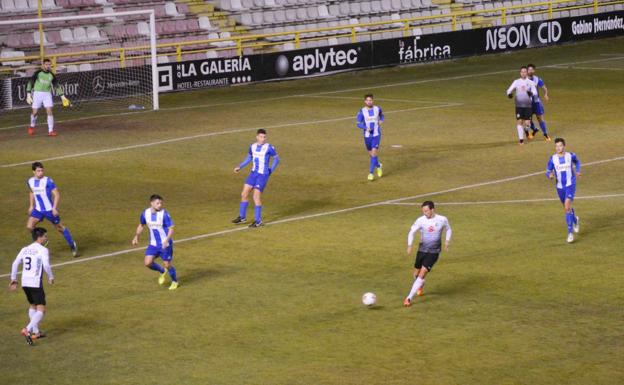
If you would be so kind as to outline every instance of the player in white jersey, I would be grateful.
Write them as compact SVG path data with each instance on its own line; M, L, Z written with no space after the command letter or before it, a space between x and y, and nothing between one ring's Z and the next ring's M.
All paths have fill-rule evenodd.
M374 99L372 94L367 94L364 98L365 106L360 109L356 117L357 123L357 127L363 131L365 145L370 157L368 180L373 182L375 169L379 178L383 175L382 165L379 161L378 156L379 148L381 140L381 124L384 120L384 115L381 107L374 104Z
M29 207L28 211L29 217L27 221L27 229L31 232L38 223L46 219L52 223L56 229L64 238L69 246L74 257L78 256L78 248L68 228L62 225L58 210L60 199L60 194L57 187L52 179L45 176L43 164L35 161L32 165L33 176L27 182L30 191L29 198Z
M139 224L132 242L134 246L138 245L140 236L145 226L148 227L150 236L149 244L145 252L144 263L146 267L159 273L158 283L162 286L165 282L167 273L168 273L172 282L168 290L176 290L178 287L177 273L175 268L172 263L173 255L173 242L174 224L168 212L163 208L163 198L159 195L155 194L150 197L150 208L145 209L141 214ZM160 265L154 262L154 259L159 257L163 260L164 268Z
M519 145L523 145L525 140L525 133L528 137L528 131L532 114L532 96L537 93L535 83L527 78L527 67L522 65L520 72L520 78L515 80L507 90L506 94L509 98L513 98L515 93L515 98L517 129L519 141Z
M241 200L239 206L239 215L231 222L238 225L246 222L246 216L249 203L249 194L253 189L253 198L255 206L254 211L254 221L248 226L251 228L256 228L264 225L262 218L262 195L271 175L274 173L280 161L279 157L274 147L270 144L266 142L267 138L267 132L263 129L258 129L256 136L256 143L250 144L246 158L234 170L235 173L239 173L241 169L251 163L252 167L250 174L245 181L241 194Z
M17 288L17 276L19 265L22 264L22 279L21 285L29 303L29 323L21 330L21 334L25 337L28 344L32 345L34 340L45 337L45 336L39 329L39 324L43 318L46 310L46 305L45 294L43 286L43 270L47 273L49 284L54 284L54 279L49 260L49 251L45 246L48 241L47 233L45 229L37 227L32 232L33 243L23 248L18 255L12 265L9 289L14 292Z
M442 245L441 240L442 232L445 231L445 252L449 248L452 232L450 225L447 218L441 215L435 213L435 204L431 201L427 201L422 203L422 211L424 215L418 218L411 227L408 237L408 243L407 252L408 256L412 256L415 233L420 232L421 236L413 272L414 281L411 291L405 299L403 305L407 307L411 306L414 295L423 295L423 290L426 276L438 260Z

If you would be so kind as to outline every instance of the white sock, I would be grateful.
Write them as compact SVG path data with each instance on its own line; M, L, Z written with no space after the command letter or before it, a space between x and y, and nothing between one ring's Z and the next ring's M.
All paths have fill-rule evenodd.
M524 127L518 123L517 128L519 140L523 140L524 138Z
M50 131L51 133L54 129L54 117L52 116L48 116L47 119L49 133Z
M33 317L36 312L36 309L30 308L29 309L28 313L29 315L29 320L32 320Z
M31 330L35 333L39 333L39 329L38 327L40 322L43 318L44 317L44 313L40 311L36 311L34 315L33 316L31 323L32 324L32 328Z
M30 125L30 127L35 127L37 122L37 116L31 114Z
M424 284L425 280L419 277L414 281L414 282L411 290L408 296L408 297L411 301L413 297L416 293Z

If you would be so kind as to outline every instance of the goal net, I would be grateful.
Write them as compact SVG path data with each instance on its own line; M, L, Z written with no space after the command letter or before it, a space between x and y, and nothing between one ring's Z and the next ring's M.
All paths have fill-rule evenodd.
M123 112L158 109L158 96L155 19L153 10L133 11L23 19L0 20L0 129L28 125L28 111L31 107L28 103L27 90L35 72L40 69L44 58L50 60L51 70L56 76L57 86L52 88L55 115L62 121L91 116L112 115ZM71 104L63 109L60 94L64 94ZM40 118L38 124L44 124L45 118Z

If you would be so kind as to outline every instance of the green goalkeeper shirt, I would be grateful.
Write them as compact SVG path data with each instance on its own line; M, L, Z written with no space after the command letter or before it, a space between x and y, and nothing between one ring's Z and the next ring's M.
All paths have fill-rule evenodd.
M63 95L63 89L59 86L55 75L51 72L45 71L41 69L35 72L32 77L29 81L27 85L27 92L35 91L44 92L50 92L55 88L57 95Z

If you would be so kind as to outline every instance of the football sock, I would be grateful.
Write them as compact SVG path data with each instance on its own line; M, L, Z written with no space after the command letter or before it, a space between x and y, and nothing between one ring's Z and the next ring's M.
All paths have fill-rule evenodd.
M370 159L370 173L373 173L375 169L376 168L378 163L377 158L377 156L372 156Z
M548 136L546 123L545 121L541 121L539 124L542 132L544 136Z
M27 326L27 330L34 333L38 333L39 332L38 325L44 315L44 313L39 311L35 311L30 322Z
M411 301L413 297L416 293L424 284L425 280L422 278L418 277L414 282L411 290L408 296L408 297Z
M68 228L65 228L63 232L63 235L66 241L72 250L74 247L74 241Z
M54 130L54 117L52 116L48 116L47 119L48 127L48 131L51 132Z
M537 131L537 130L533 121L532 119L530 122L530 127L533 132Z
M170 266L168 270L170 276L173 282L177 282L177 276L176 269L172 266Z
M376 161L376 168L382 167L381 166L381 165L379 161L378 156L375 157Z
M520 124L518 124L517 127L518 134L519 140L523 140L524 138L524 127Z
M255 206L254 212L255 216L255 222L260 223L262 222L262 207L261 205L259 206Z
M162 274L165 271L163 267L158 264L154 262L153 262L147 267L153 270L157 271Z
M246 218L247 206L248 208L249 202L240 202L239 214L240 218Z
M566 221L568 229L568 233L572 233L572 229L574 221L572 212L568 213L566 213Z
M31 114L30 125L31 127L35 127L37 122L37 116Z
M32 318L36 312L36 309L30 308L29 309L28 313L29 315L29 320L32 320Z
M577 222L577 217L576 217L574 209L573 208L571 212L572 216L574 225L575 224L577 224L578 220Z

